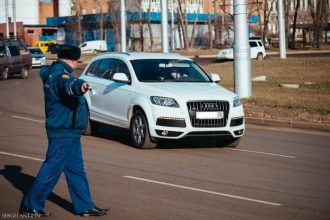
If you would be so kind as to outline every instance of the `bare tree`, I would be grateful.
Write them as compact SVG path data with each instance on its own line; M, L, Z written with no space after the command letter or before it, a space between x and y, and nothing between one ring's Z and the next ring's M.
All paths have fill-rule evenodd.
M198 3L198 9L196 15L195 13L195 17L192 29L190 43L190 47L191 49L194 45L195 41L195 30L199 14L200 14L200 7L199 7L201 3L201 0L200 0L196 3Z
M149 0L148 13L148 26L150 41L150 51L152 51L154 46L153 31L152 32L151 19L151 0Z
M102 4L103 3L102 0L99 0L98 4L99 6L99 13L100 19L99 17L100 22L99 20L100 24L99 22L100 30L100 40L103 40L104 38L104 27L103 22L104 24L103 19L103 17Z
M83 42L82 29L82 21L81 23L82 15L82 5L80 0L72 0L72 5L71 9L72 11L75 15L72 22L70 22L70 24L66 26L67 28L68 29L72 31L74 35L74 42L78 42L78 44L81 44Z
M293 25L292 30L291 41L289 45L289 48L293 49L294 47L295 49L295 43L296 27L298 12L298 10L300 6L300 0L296 0L294 15Z
M108 6L108 12L110 16L110 25L114 30L115 34L116 50L119 51L120 49L120 2L118 1L116 1L112 0L114 1L109 1Z
M327 0L320 0L316 1L312 0L308 0L311 16L313 20L313 46L318 49L321 47L322 33L325 27L327 26L328 22L328 17L329 1Z
M229 0L222 0L222 4L220 4L220 7L225 14L223 20L224 20L223 25L227 33L228 42L226 43L230 44L231 42L230 36L232 31L234 30L234 15L229 12L228 13L227 7L229 6L231 7Z
M188 34L188 25L186 11L186 7L187 1L185 0L178 0L178 7L177 11L178 17L178 23L180 27L181 32L183 39L184 50L185 49L189 49ZM184 6L185 8L182 7Z
M273 10L273 7L275 0L273 0L270 2L270 6L269 8L268 0L264 0L263 16L262 33L262 38L264 45L266 41L266 37L268 32L268 26L270 18L270 15Z

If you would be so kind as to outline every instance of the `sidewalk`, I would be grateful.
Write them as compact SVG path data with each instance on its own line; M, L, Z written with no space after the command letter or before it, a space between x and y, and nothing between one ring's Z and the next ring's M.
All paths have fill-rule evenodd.
M330 52L330 50L287 50L286 53L287 55L300 54L329 54ZM217 57L217 53L213 54L197 55L199 54L193 55L192 55L186 57L193 58L212 58L216 59ZM269 56L279 56L279 51L272 51L266 50L266 57Z
M288 121L280 120L268 119L258 118L246 117L245 120L246 124L251 124L269 126L280 127L289 128L304 129L320 131L330 132L330 125L328 124L320 124L303 122L295 121Z

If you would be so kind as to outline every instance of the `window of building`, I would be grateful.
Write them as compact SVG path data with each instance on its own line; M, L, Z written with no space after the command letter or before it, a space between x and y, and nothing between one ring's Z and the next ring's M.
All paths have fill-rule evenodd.
M28 29L27 32L29 34L34 34L35 31L32 29Z

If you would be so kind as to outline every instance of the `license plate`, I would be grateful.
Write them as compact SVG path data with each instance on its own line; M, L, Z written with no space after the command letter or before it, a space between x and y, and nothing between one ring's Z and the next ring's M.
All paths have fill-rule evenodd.
M196 118L199 119L221 119L225 116L224 115L222 111L217 111L213 112L196 112Z

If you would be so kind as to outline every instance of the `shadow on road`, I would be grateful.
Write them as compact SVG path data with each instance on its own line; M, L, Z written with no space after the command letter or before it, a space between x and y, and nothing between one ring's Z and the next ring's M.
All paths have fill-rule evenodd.
M216 141L214 137L189 137L191 138L186 138L179 140L162 140L158 142L156 148L163 149L168 149L201 148L213 148L226 147L219 145ZM115 141L124 145L131 146L130 138L130 134L128 130L121 128L115 127L110 125L100 124L96 123L94 126L92 136L108 140Z
M6 165L5 164L4 169L0 170L0 175L4 176L13 186L22 192L24 196L26 195L35 178L35 177L29 175L24 173L22 173L22 167L15 165ZM56 204L66 210L74 214L73 207L72 203L64 199L53 193L51 193L48 198L48 200ZM21 203L20 206L22 205Z

